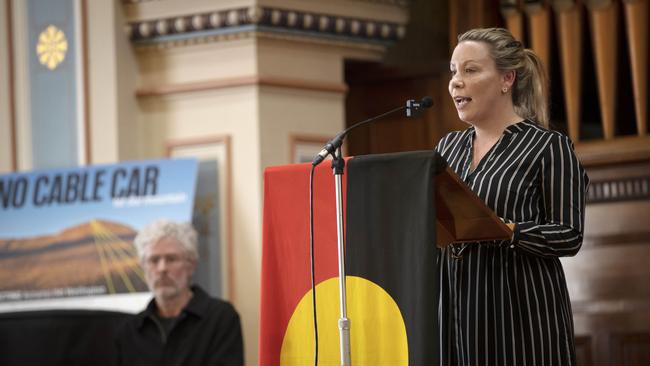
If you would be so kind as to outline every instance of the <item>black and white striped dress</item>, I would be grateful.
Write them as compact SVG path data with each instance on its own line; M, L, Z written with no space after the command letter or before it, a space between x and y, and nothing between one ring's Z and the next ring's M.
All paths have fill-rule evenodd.
M469 187L475 192L506 222L516 222L514 241L457 244L440 251L438 262L441 293L438 311L440 326L440 365L507 365L575 365L574 333L571 307L562 266L558 257L575 255L580 250L583 235L585 195L589 179L574 153L571 141L560 133L544 129L529 121L523 121L506 128L502 136L480 162L474 171L470 171L474 128L450 133L441 140L436 149Z

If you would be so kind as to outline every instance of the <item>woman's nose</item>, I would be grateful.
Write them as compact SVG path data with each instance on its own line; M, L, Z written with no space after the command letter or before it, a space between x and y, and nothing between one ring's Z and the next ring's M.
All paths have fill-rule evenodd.
M464 86L464 84L462 80L461 80L456 76L454 76L451 80L451 84L452 88L460 88Z

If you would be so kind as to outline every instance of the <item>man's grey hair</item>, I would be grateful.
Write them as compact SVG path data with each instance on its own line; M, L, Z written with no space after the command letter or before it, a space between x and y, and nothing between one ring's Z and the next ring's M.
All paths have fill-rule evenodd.
M143 259L148 246L155 243L164 238L172 238L177 240L185 250L189 258L194 261L198 260L197 231L188 223L180 223L165 219L161 219L151 223L142 228L133 241L140 258Z

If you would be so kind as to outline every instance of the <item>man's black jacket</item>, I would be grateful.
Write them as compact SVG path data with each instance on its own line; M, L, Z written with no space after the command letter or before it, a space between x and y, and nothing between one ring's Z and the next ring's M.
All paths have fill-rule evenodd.
M163 326L157 317L155 300L151 301L145 310L124 323L117 332L116 343L119 366L141 366L154 365L183 366L204 365L243 366L243 343L239 317L235 309L227 302L209 297L199 286L192 286L193 297L178 317L168 334L163 330Z

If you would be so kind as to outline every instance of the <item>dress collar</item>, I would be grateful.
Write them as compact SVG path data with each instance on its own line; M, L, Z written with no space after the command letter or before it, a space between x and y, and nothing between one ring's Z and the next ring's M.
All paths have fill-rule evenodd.
M529 128L533 126L537 126L537 124L529 120L526 119L507 126L502 133L507 135L516 133L524 131ZM468 130L469 134L467 135L471 138L475 137L476 132L474 126L470 126Z

